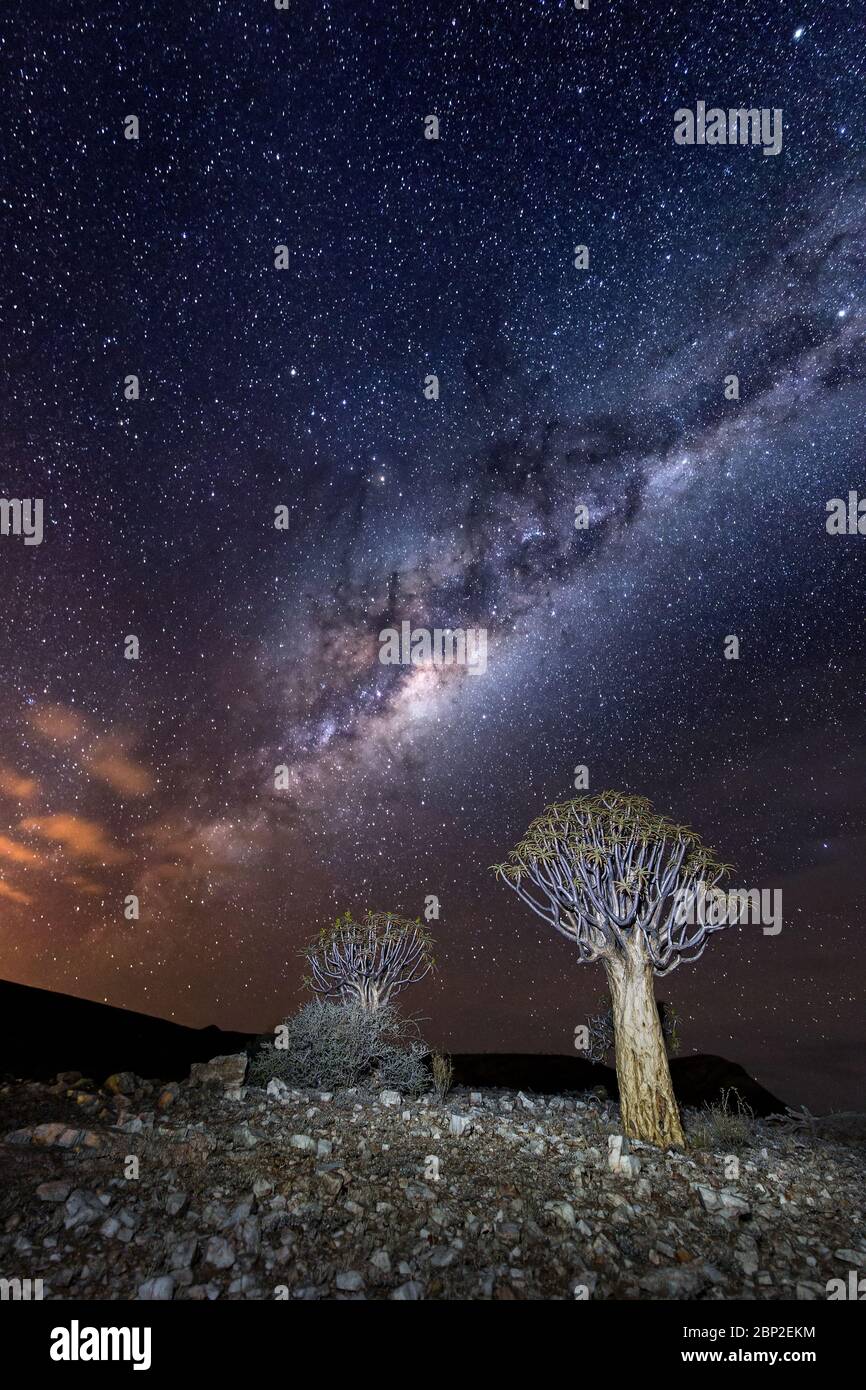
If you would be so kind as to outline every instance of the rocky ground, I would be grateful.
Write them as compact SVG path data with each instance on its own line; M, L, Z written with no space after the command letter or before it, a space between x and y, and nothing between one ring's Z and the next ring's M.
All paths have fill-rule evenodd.
M272 1081L269 1093L244 1085L244 1055L194 1067L191 1082L162 1087L122 1072L98 1086L72 1072L53 1083L13 1081L0 1088L0 1279L42 1279L45 1299L691 1299L826 1299L828 1281L866 1273L864 1173L866 1169L866 1116L829 1117L797 1128L771 1120L749 1122L744 1136L687 1115L689 1133L701 1146L667 1153L620 1137L617 1105L594 1094L542 1098L498 1089L407 1099L394 1092L299 1092Z

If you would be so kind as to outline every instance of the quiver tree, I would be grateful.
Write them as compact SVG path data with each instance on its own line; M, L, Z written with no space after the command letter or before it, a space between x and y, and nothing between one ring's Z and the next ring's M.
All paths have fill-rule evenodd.
M709 922L692 910L701 892L715 887L728 870L688 827L677 825L655 813L649 800L612 791L548 806L504 863L492 869L535 913L574 945L580 963L603 962L610 991L623 1132L664 1147L685 1143L653 990L653 974L667 975L683 961L696 960L704 951L709 934L727 924Z
M389 912L366 912L359 923L347 912L321 933L315 943L304 952L311 970L310 985L319 996L348 1003L353 1002L370 1011L382 1007L409 985L423 979L433 967L433 941L419 920L410 920Z

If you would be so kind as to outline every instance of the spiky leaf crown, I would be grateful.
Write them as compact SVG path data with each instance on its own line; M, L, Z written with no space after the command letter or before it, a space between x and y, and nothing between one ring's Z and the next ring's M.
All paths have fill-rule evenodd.
M378 912L367 910L357 920L349 910L339 916L319 933L313 948L319 950L338 942L342 944L354 943L365 947L369 945L372 937L376 943L383 944L395 942L411 933L423 949L423 958L433 965L434 938L419 919L409 919L393 912ZM303 954L308 955L310 948L305 948Z
M733 867L721 862L713 849L704 844L697 832L687 826L678 824L657 813L647 798L614 791L604 791L597 794L551 804L531 822L526 833L504 863L490 866L498 877L519 883L531 864L550 863L563 857L591 862L601 867L631 842L648 846L685 844L688 848L681 869L682 875L719 878Z

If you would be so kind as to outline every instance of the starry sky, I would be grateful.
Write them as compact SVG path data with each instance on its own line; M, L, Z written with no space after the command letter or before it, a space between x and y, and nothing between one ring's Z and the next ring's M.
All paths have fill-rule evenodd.
M10 0L2 14L2 497L44 498L44 543L0 536L0 976L197 1024L265 1030L301 1000L301 947L338 911L388 908L415 917L437 895L438 974L402 997L433 1043L452 1050L573 1051L573 1029L595 1010L604 982L489 874L547 802L574 795L575 766L589 767L589 786L643 794L736 864L735 885L783 889L784 925L775 938L748 924L715 934L703 958L657 983L680 1014L684 1050L723 1053L790 1102L821 1110L861 1106L866 820L862 537L826 533L826 501L866 486L866 36L860 3L635 4L633 0L506 0L502 3L224 0L201 4ZM399 622L488 630L487 672L380 665L377 633ZM706 105L783 109L783 151L675 144L674 111ZM739 375L740 400L724 399L727 374ZM140 897L140 920L124 919L127 894ZM729 634L740 637L740 660L724 659ZM124 398L128 375L140 377L140 400ZM439 140L424 138L426 116L439 117Z

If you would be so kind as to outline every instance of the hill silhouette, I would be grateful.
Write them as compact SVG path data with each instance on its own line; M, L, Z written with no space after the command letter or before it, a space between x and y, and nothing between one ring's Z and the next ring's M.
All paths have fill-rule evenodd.
M183 1080L194 1061L205 1061L216 1055L240 1052L251 1040L249 1035L209 1027L194 1029L160 1018L72 996L0 980L0 1073L36 1080L49 1078L64 1070L77 1070L99 1082L115 1071L128 1070L148 1079Z
M183 1080L193 1063L250 1049L260 1040L254 1035L208 1027L195 1029L160 1018L72 996L0 980L0 1074L36 1080L52 1078L60 1071L77 1070L99 1082L115 1071L129 1070L147 1079ZM470 1087L502 1087L551 1095L603 1086L612 1098L618 1096L614 1069L566 1055L490 1053L452 1054L455 1084ZM697 1107L721 1101L723 1092L732 1087L757 1116L784 1112L786 1106L738 1065L718 1056L698 1054L671 1059L674 1089L680 1104Z

